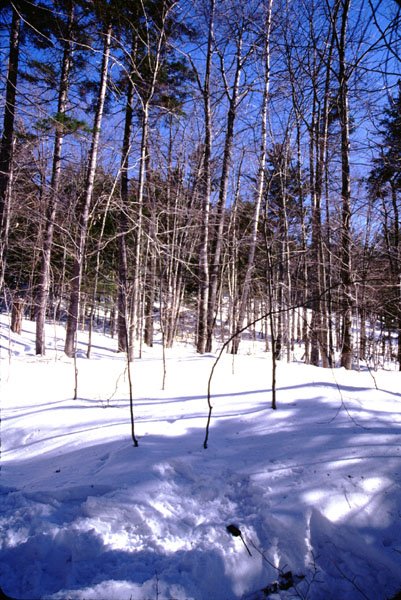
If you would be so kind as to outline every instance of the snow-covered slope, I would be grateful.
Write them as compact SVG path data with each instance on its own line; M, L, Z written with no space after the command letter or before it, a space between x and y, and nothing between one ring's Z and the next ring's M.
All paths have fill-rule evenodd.
M22 336L10 335L7 316L1 316L1 375L0 586L9 596L26 599L123 600L218 600L271 598L325 600L386 599L401 588L401 374L383 371L375 374L320 369L297 364L278 366L278 411L271 410L270 355L260 352L232 357L223 354L212 383L213 411L208 449L203 449L207 412L207 380L215 356L198 356L191 347L180 346L167 352L166 390L161 390L163 373L161 348L145 349L141 360L133 361L132 370L138 448L131 442L126 363L109 337L95 336L92 360L84 358L85 334L81 334L82 350L78 359L78 399L73 400L74 366L62 353L63 329L48 326L49 355L35 358L33 324L25 320ZM244 537L230 535L226 527L235 523Z

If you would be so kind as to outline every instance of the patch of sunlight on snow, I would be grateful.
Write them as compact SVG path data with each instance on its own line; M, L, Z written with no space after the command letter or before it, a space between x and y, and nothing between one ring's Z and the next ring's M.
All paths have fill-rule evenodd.
M371 477L360 481L361 491L343 489L342 493L338 491L313 490L304 494L304 499L311 505L319 509L326 518L333 522L338 522L347 517L351 514L362 513L369 517L371 523L375 522L383 524L385 513L383 509L383 499L377 498L376 495L381 493L392 484L391 480L385 477ZM381 510L378 509L378 501L380 504Z
M350 496L343 494L337 494L331 495L323 509L323 513L330 521L335 522L341 521L345 517L349 515L349 513L356 509L362 509L366 504L368 499L365 494L359 493L354 493Z
M314 505L318 505L324 500L327 495L327 493L322 490L312 490L314 491L306 492L304 495L305 500L309 503L308 504Z
M184 550L182 551L188 550L189 546L187 542L181 538L173 536L169 536L162 540L160 544L159 544L163 551L167 553L175 553L179 551Z
M5 547L11 548L16 547L28 541L29 535L29 531L27 527L22 527L18 529L11 528L13 529L6 530L4 527L4 533L1 540L2 544ZM0 521L0 528L3 529L6 519Z
M133 536L127 531L123 532L109 532L103 534L103 542L109 549L114 550L122 550L126 552L131 551L139 551L144 549L144 545L137 542L133 545Z
M273 559L272 561L277 569L280 563L280 554L278 548L278 540L276 537L274 541L274 546Z
M362 458L358 457L354 458L348 457L344 458L340 458L334 461L327 462L326 465L327 468L333 470L338 469L343 469L345 462L347 466L348 467L361 464L363 462Z
M381 491L386 487L392 484L391 480L385 477L371 477L369 478L365 478L361 483L361 485L366 492L374 493Z
M304 497L307 502L320 510L324 516L332 522L336 522L340 521L345 517L349 515L353 510L362 508L366 505L368 498L366 494L360 493L344 494L332 492L333 490L328 491L320 490L314 490L305 494Z

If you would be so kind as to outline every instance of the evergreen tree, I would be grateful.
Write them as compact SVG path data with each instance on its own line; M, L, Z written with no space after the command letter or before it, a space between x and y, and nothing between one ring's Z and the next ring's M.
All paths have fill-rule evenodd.
M13 156L15 141L15 128L19 88L19 81L21 74L20 56L22 43L38 50L48 47L52 43L48 36L54 27L53 13L45 3L22 0L17 0L13 2L6 2L2 26L9 30L9 46L8 65L5 94L5 103L2 134L0 144L0 290L3 285L5 270L11 191L11 183L13 167Z

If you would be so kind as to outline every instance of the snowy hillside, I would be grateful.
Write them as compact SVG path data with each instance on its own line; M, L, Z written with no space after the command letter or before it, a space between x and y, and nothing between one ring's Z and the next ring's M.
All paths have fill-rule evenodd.
M223 354L212 383L213 410L208 450L203 448L207 411L207 380L215 356L198 356L189 345L167 351L167 378L164 392L161 348L144 349L143 357L132 364L138 449L131 442L127 375L124 357L116 353L113 339L96 336L91 360L78 357L78 399L73 401L74 365L62 352L64 329L48 326L48 343L54 347L44 358L34 357L34 324L25 320L22 336L10 335L7 316L1 315L1 507L0 587L12 598L66 600L223 600L272 598L322 600L390 599L401 587L401 374L394 372L349 372L282 363L278 364L278 411L271 411L270 355L256 351L235 358ZM229 524L238 527L243 537L229 533Z

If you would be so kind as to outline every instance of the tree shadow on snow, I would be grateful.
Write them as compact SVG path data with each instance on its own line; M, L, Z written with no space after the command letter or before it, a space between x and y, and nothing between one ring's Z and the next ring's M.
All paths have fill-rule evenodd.
M127 440L88 444L83 448L63 451L61 456L41 455L12 463L12 468L19 472L38 473L42 479L33 490L5 490L2 499L4 521L12 526L15 513L20 516L15 525L13 545L0 550L0 583L8 594L29 600L64 589L78 589L93 586L109 579L128 581L140 585L158 575L161 581L181 585L192 598L236 598L232 574L228 574L221 544L194 545L193 549L173 551L128 548L110 550L95 530L81 531L76 524L86 517L88 498L105 503L104 526L108 523L107 506L110 499L148 505L159 498L163 506L168 491L169 504L185 507L187 502L192 502L204 528L224 532L228 522L236 522L249 540L272 561L278 561L279 566L308 574L310 584L316 572L316 598L387 598L400 585L401 515L401 433L399 428L380 422L390 416L384 411L376 411L372 430L360 425L357 418L365 412L356 406L354 420L331 401L316 413L318 396L280 405L276 412L268 407L268 399L257 407L236 411L235 400L229 414L213 415L208 450L202 448L204 428L191 428L181 435L141 435L139 422L139 448L134 448ZM167 529L174 526L174 520L162 505L159 519ZM35 504L32 517L23 518L22 510L31 503ZM266 584L275 576L275 571L267 565L264 576ZM234 541L228 537L223 541L231 553ZM261 572L255 578L255 590L261 588ZM221 581L220 594L210 589ZM41 513L35 503L47 507ZM269 395L269 389L254 392ZM122 489L120 500L113 496ZM80 483L73 485L74 473ZM305 386L289 386L282 391ZM145 517L138 527L146 527ZM261 414L255 420L255 410Z
M132 593L125 594L119 600L135 599L141 585L148 581L146 588L150 591L149 600L159 597L161 590L157 587L181 586L194 598L202 599L198 592L199 588L198 582L202 580L202 593L210 593L209 598L215 597L216 586L223 590L226 597L235 597L229 578L225 575L223 562L217 552L183 551L166 554L141 549L111 550L105 546L100 536L94 530L84 531L71 529L61 531L55 535L37 533L21 544L0 551L0 565L1 581L7 581L3 586L4 593L22 600L35 600L65 591L66 596L58 595L59 598L66 598L74 595L74 590L99 587L104 582L113 582L117 586L118 582L132 583Z

